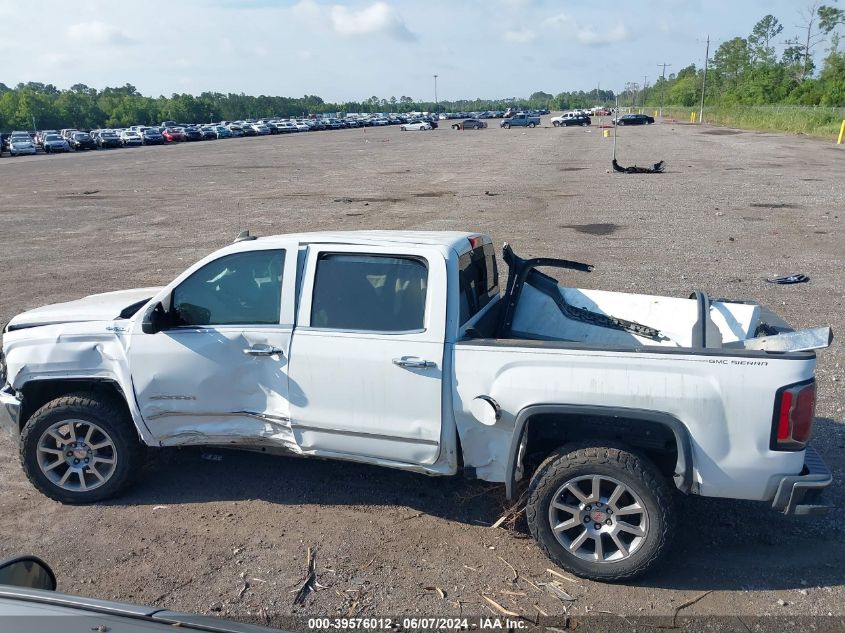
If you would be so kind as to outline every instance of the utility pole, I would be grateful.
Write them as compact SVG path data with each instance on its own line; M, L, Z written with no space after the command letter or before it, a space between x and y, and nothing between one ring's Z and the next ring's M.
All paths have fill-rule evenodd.
M645 102L646 98L647 82L647 76L644 76L644 80L641 93L641 106L644 110L646 104Z
M438 107L437 82L438 75L434 74L433 76L434 80L434 85L435 107L435 111L439 110L438 109Z
M705 97L706 83L708 64L710 39L708 33L706 45L706 50L704 64L704 71L702 83L702 88L700 104L699 119L699 124L703 123L703 113Z
M672 64L662 63L664 64L658 64L658 68L662 66L661 85L661 91L660 104L659 115L662 119L663 113L664 102L665 94L665 75L666 67Z

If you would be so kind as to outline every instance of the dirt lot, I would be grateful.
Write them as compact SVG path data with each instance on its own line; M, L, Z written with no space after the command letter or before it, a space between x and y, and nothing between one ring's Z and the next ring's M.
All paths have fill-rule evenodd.
M260 234L327 229L389 228L478 230L511 243L519 254L557 256L594 263L596 271L577 280L582 286L686 296L696 288L720 297L756 299L770 306L797 326L829 325L845 333L845 148L815 140L666 123L619 130L620 164L669 162L665 175L630 176L609 173L611 144L596 128L407 132L391 129L364 129L0 160L0 325L24 309L100 291L164 284L193 261L228 242L244 227ZM110 504L66 508L37 494L21 474L12 440L0 441L0 557L29 551L54 564L62 591L254 621L284 622L287 615L491 614L481 594L518 613L564 613L564 603L534 585L552 578L522 523L513 532L491 528L505 502L499 487L453 479L434 479L363 466L219 451L222 461L204 460L199 449L161 453L131 492ZM686 602L712 590L681 615L833 615L845 619L845 534L840 513L806 521L776 515L763 504L687 499L682 531L667 566L631 587L560 581L575 600L566 604L571 614L606 611L627 616L671 615ZM819 403L814 442L837 477L829 497L840 509L845 503L845 393L845 356L841 340L819 355ZM293 593L304 577L307 547L318 546L318 582L325 587L294 608ZM763 277L800 272L812 278L808 285L774 286Z

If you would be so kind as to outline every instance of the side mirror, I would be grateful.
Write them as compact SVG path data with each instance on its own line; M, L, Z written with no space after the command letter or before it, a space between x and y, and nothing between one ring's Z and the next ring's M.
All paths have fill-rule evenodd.
M20 587L53 591L57 585L54 573L48 565L35 556L22 556L0 563L0 585L8 585Z
M146 334L154 334L165 328L166 315L161 301L157 303L149 307L145 313L142 320L142 331Z

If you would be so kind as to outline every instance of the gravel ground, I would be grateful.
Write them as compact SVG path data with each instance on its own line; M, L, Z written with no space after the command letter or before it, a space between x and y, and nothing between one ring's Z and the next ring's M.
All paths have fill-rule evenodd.
M164 284L192 262L228 242L244 227L261 234L330 229L452 229L485 231L525 256L550 255L594 263L596 271L571 281L585 287L685 296L697 288L716 296L759 300L797 326L831 325L836 333L845 331L843 303L845 252L845 148L806 138L664 123L646 128L621 128L617 154L622 165L668 162L663 176L609 174L611 143L597 128L407 132L391 127L0 160L0 324L24 309L108 290ZM202 459L202 450L161 451L130 493L108 504L66 508L35 493L20 471L13 441L0 441L0 557L30 551L54 565L62 591L245 620L285 624L287 615L492 614L482 595L519 614L608 611L630 617L671 616L687 602L709 592L680 615L788 616L832 614L840 625L845 617L845 534L837 512L820 519L793 519L774 514L764 504L685 499L682 530L667 565L649 577L626 587L557 579L574 600L565 604L536 585L555 578L521 522L512 531L489 528L506 504L500 487L458 479L437 479L358 465L220 451L221 461ZM829 499L842 508L845 435L845 357L841 341L819 354L816 444L836 477ZM318 589L301 608L293 606L293 591L302 583L308 547L318 547ZM763 277L802 272L812 281L791 287L766 284Z

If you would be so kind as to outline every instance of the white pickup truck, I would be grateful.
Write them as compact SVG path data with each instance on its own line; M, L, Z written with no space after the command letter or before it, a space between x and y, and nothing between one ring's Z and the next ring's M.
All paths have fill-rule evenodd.
M22 467L35 488L64 503L96 502L119 493L140 469L145 447L211 445L364 462L435 475L458 474L504 484L509 498L525 498L529 528L543 550L560 566L584 577L609 581L630 578L649 569L665 551L676 522L674 493L765 501L788 515L825 512L820 492L831 483L830 472L808 444L814 412L816 349L830 344L829 328L795 331L766 309L752 303L713 299L698 291L689 300L564 287L540 269L589 271L591 266L557 259L522 260L504 246L510 276L503 292L490 238L469 233L372 231L286 235L256 239L247 235L193 265L165 287L105 293L20 313L5 328L0 378L0 420L18 434Z

